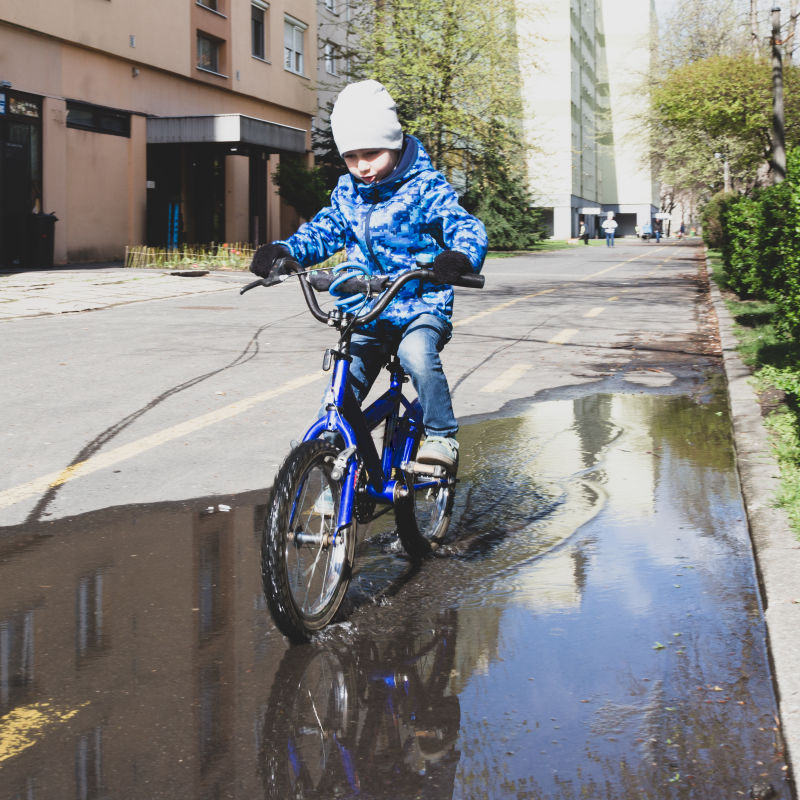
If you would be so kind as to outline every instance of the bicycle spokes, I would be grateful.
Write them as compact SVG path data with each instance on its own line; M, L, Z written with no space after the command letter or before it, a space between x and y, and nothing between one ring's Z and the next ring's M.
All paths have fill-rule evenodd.
M336 537L336 519L338 504L334 500L334 488L322 469L318 467L309 472L298 493L290 526L292 534L288 539L286 556L292 595L301 612L313 617L328 604L338 585L344 557L343 537Z

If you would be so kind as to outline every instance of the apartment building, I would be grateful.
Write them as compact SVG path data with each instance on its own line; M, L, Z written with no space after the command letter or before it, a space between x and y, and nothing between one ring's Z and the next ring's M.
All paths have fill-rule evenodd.
M659 189L649 164L639 116L648 104L643 81L649 70L655 33L654 0L576 0L545 5L526 0L520 19L520 45L523 51L533 46L536 64L523 71L523 92L526 109L525 122L529 141L535 146L528 159L529 181L554 239L575 237L583 219L594 235L608 212L613 212L618 223L618 235L633 235L637 227L649 223L659 204Z
M351 28L353 5L353 0L318 0L318 50L317 73L318 113L313 122L314 129L328 128L329 110L338 94L347 82L347 77L349 70L349 53L354 44L353 32Z
M4 0L0 13L0 266L24 265L30 258L30 218L36 212L56 214L54 263L121 259L126 245L147 243L158 246L227 241L263 242L289 233L297 219L281 202L269 177L282 155L310 153L311 120L317 108L314 80L317 67L317 10L315 0L138 0L134 3L123 0Z

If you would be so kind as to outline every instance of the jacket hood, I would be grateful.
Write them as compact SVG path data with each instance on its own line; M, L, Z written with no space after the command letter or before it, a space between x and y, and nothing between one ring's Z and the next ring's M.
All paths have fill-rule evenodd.
M387 198L396 190L398 186L414 178L422 172L434 169L431 160L418 138L405 134L399 160L394 169L389 175L377 183L371 184L364 183L351 176L354 190L367 202L374 203Z

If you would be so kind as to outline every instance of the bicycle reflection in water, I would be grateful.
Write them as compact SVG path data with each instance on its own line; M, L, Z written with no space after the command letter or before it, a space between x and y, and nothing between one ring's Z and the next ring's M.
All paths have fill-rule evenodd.
M455 611L438 613L422 634L417 620L413 632L409 625L385 643L366 636L354 641L328 642L287 650L273 684L265 722L261 765L266 798L368 798L394 800L399 797L450 800L461 751L455 750L460 724L459 698L447 690L455 656Z

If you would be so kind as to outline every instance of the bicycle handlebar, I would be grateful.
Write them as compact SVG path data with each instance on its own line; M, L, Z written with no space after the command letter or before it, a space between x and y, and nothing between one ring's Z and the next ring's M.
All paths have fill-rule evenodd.
M384 275L372 276L368 282L366 276L354 278L364 290L383 292L378 301L366 314L358 316L355 325L361 327L373 321L382 313L404 285L413 280L419 280L437 283L433 269L419 268L401 274L387 285L390 276ZM329 315L321 309L312 288L315 282L314 273L306 273L298 262L288 257L277 260L276 265L298 275L302 291L309 309L314 317L325 324L329 321ZM485 281L485 276L476 273L461 275L452 285L468 288L483 288ZM273 280L259 279L248 284L240 290L240 295L258 286L266 286L275 285ZM319 282L318 291L326 291L331 282Z

